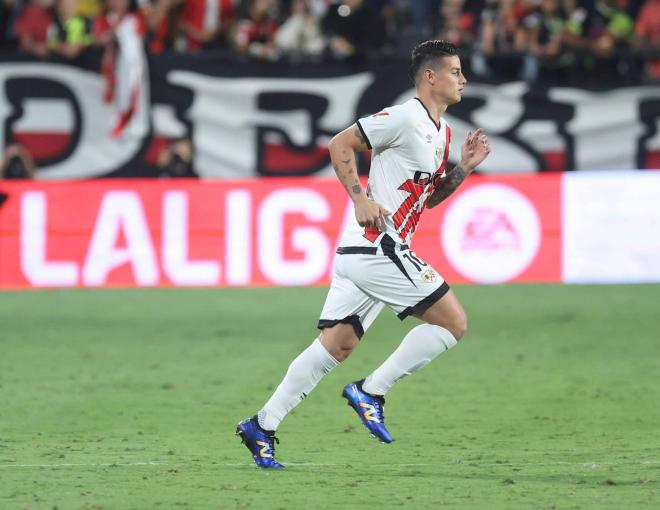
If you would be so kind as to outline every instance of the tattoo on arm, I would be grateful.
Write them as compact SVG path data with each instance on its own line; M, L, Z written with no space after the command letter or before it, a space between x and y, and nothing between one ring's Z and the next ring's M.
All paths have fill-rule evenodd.
M341 139L331 150L331 162L336 174L346 191L353 200L358 199L364 192L358 176L357 163L355 157L355 150L363 150L363 147L356 148L356 143L349 138L354 135L366 149L366 143L358 127L352 130L348 129L340 135Z
M349 185L347 184L342 182L342 183L349 194L359 195L363 192L363 189L358 180L356 179L354 183L355 184Z
M348 179L352 176L357 175L357 171L350 165L351 161L349 160L342 160L340 161L348 166L348 170L343 172L338 169L337 165L333 165L335 170L341 181L344 187L349 194L353 194L358 195L362 193L363 189L358 179L354 178L353 184L348 183Z
M434 207L451 195L470 173L458 165L456 165L446 176L435 189L427 203L427 207L430 208Z

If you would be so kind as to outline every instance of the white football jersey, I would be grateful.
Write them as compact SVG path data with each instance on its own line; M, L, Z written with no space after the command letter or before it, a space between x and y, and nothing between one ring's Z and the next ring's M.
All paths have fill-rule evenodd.
M357 125L372 153L367 195L392 213L386 220L385 230L360 227L354 216L348 223L339 246L376 246L385 232L397 243L410 244L422 212L435 187L445 175L450 145L451 130L443 118L438 126L420 99L414 98L405 103L387 108L380 112L358 120Z

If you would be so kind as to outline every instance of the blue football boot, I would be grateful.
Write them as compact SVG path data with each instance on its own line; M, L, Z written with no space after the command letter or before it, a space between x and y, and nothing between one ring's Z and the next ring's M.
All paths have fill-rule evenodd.
M262 429L257 420L257 415L251 418L240 422L236 429L236 435L241 437L243 443L250 451L257 466L263 468L280 469L285 467L275 460L275 442L279 443L279 440L274 436L274 432Z
M384 412L383 408L385 401L384 397L372 395L365 392L362 388L363 380L347 384L343 389L342 396L347 399L348 403L358 414L362 422L370 432L374 436L384 443L391 443L393 440L384 423Z

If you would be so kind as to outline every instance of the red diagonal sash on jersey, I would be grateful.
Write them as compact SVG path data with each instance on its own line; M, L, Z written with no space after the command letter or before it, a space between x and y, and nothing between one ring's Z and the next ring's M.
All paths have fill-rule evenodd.
M406 180L398 189L409 193L409 195L394 214L393 217L394 224L401 240L405 242L409 233L414 232L419 221L421 214L434 190L437 185L440 181L440 177L445 171L447 166L451 137L451 128L446 124L446 138L445 149L442 162L432 179L423 179L416 183L411 179ZM411 211L417 203L429 181L431 181L431 187L427 196L423 204L418 208Z

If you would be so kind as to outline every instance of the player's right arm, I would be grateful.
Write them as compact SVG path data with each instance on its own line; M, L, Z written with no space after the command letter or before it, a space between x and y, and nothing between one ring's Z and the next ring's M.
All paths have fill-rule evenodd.
M464 143L461 149L461 159L457 165L451 170L446 175L433 192L426 204L429 209L436 206L450 196L458 187L490 153L490 143L482 128L478 128L474 133L468 132Z
M379 204L369 199L360 183L357 169L356 152L361 152L369 148L360 129L357 124L353 124L331 139L328 146L332 165L338 178L346 190L354 204L356 218L359 225L365 227L375 227L380 229L384 228L384 217L392 214Z

